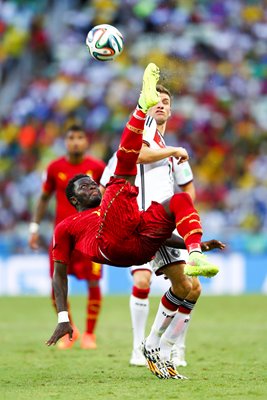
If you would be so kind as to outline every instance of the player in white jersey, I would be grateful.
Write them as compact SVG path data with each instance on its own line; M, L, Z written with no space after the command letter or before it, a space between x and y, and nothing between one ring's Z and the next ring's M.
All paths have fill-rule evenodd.
M155 256L153 261L142 266L131 267L131 271L133 275L133 286L130 304L133 332L133 350L130 365L146 365L145 358L140 350L140 346L145 337L145 329L149 308L148 296L150 288L152 268L157 275L164 273L171 281L172 286L163 296L151 333L146 342L146 354L158 347L160 338L164 332L162 326L173 326L174 335L162 337L162 360L167 362L169 373L175 375L175 371L172 372L174 365L186 365L184 358L179 359L178 354L184 349L185 335L192 310L201 292L201 288L197 278L190 278L183 274L183 269L186 255L178 249L162 246ZM161 202L172 196L175 188L189 192L194 201L195 194L192 171L188 162L180 164L176 156L177 148L166 146L164 139L166 123L170 115L171 97L169 91L159 84L156 88L160 94L161 100L158 104L150 109L146 122L143 138L143 145L138 160L140 164L135 184L139 187L139 193L138 202L140 209L145 209L154 201ZM116 167L116 156L114 155L108 164L100 181L101 186L105 187ZM179 347L175 348L175 342L180 340ZM171 362L170 358L171 348L173 353ZM175 324L175 330L173 323L169 324L173 320ZM162 327L160 333L158 326Z
M140 193L142 208L146 209L153 200L161 202L172 196L175 191L181 190L189 193L194 201L195 197L195 189L193 183L193 174L190 166L188 162L180 164L172 157L168 157L149 164L140 164L140 173L137 177L136 184L140 189ZM133 330L133 348L130 365L143 365L144 359L140 353L140 344L144 339L145 331L145 327L148 315L148 296L146 300L139 297L149 292L151 273L140 270L140 267L132 267L132 271L134 283L130 303L131 314ZM187 251L168 247L163 245L160 250L156 253L154 261L150 263L150 266L156 274L161 274L161 268L170 264L177 263L183 263L187 258ZM144 146L148 146L150 149L155 150L160 154L160 149L166 148L164 137L165 127L159 126L161 133L158 129L156 121L153 117L147 116L146 129L144 135ZM186 366L185 355L185 340L186 334L189 324L187 323L184 330L179 336L176 343L172 349L172 358L176 366ZM193 285L190 294L191 305L192 309L198 298L201 292L201 287L198 279L193 277ZM163 102L168 97L168 93L163 94ZM142 161L146 161L146 157Z

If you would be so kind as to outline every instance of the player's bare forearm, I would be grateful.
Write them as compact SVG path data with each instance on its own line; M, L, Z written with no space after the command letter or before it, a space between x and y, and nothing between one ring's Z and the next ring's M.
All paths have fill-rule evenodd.
M66 311L67 311L67 304L68 286L67 269L67 265L59 262L54 262L54 272L52 282L55 298L57 310L57 312Z
M148 164L159 161L172 156L175 156L175 154L179 153L182 157L182 153L180 154L180 150L178 150L183 148L177 148L169 146L164 148L155 149L151 148L145 144L143 144L138 158L137 163Z
M53 277L52 284L54 291L57 310L58 312L67 311L67 300L68 288L67 269L67 265L59 262L54 262L54 273ZM55 345L59 339L69 333L69 339L72 340L72 336L73 330L69 322L61 322L57 324L54 332L50 338L46 343L48 346Z
M195 187L193 181L190 182L184 185L183 185L179 187L183 190L181 191L188 193L191 197L192 201L194 202L196 198L196 194Z
M214 249L218 249L222 250L225 249L226 245L222 242L215 239L214 239L202 242L201 243L201 248L203 252L206 252ZM182 249L186 249L186 247L183 239L173 234L170 238L166 240L165 245L170 247Z
M43 218L45 214L47 207L49 199L49 195L45 193L42 193L37 203L36 208L33 214L32 221L29 228L30 232L28 242L31 249L36 250L40 247L39 225ZM34 231L31 230L31 226L34 222L35 224Z
M37 203L36 208L33 215L32 221L33 221L39 224L42 220L46 212L48 204L50 197L48 194L44 193L42 193Z

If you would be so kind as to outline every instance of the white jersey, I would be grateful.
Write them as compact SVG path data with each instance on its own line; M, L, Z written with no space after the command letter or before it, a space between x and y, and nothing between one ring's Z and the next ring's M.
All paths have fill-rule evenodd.
M149 164L138 164L138 171L135 183L139 188L139 194L137 200L140 209L147 209L153 201L161 202L171 197L176 190L176 187L189 183L193 180L193 175L188 161L178 165L176 160L171 157ZM163 137L157 129L156 122L153 117L148 116L146 119L143 137L143 142L147 144L152 149L158 149L166 147L165 141ZM104 171L100 181L100 184L105 187L115 170L117 162L116 152L109 161Z

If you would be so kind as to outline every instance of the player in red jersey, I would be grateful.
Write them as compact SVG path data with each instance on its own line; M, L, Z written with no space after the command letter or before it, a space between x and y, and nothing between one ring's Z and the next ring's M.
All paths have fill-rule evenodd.
M66 155L50 163L47 168L42 188L42 191L36 206L30 228L29 244L32 249L37 249L39 245L39 225L42 220L47 209L48 203L53 194L55 197L56 201L55 220L55 226L67 217L77 212L67 199L65 193L68 180L79 173L83 173L91 177L98 183L105 166L104 162L86 154L88 147L88 142L86 134L81 127L77 125L73 125L68 130L65 137ZM81 347L87 349L96 348L96 342L94 332L101 305L101 292L99 283L102 272L102 268L101 264L90 261L83 257L79 253L74 253L68 267L68 274L73 275L78 279L86 280L88 285L87 313L86 320L86 329L81 338ZM74 340L70 341L67 335L59 342L58 347L63 349L72 347ZM50 276L53 277L52 243L49 250L50 266ZM79 335L78 329L74 326L74 339L78 339ZM54 295L52 290L52 299L55 307ZM69 314L71 319L70 309Z
M47 342L48 346L56 344L59 339L67 333L72 337L73 330L70 323L67 310L67 266L74 251L81 252L96 262L104 263L112 265L129 266L133 264L140 265L152 259L158 248L170 238L175 227L183 239L189 254L189 263L185 269L185 273L191 276L195 275L214 276L218 271L218 267L210 263L203 255L201 249L202 230L199 216L193 205L190 195L186 193L178 193L162 203L152 202L151 206L145 211L139 211L137 201L138 188L134 184L137 171L136 164L141 147L146 113L148 109L159 102L159 95L155 88L159 77L159 71L155 64L150 63L146 69L143 78L143 85L137 108L124 129L117 155L118 160L114 177L111 178L101 202L101 195L98 185L91 179L84 175L78 175L69 182L66 191L69 201L75 206L79 213L62 221L55 229L53 244L53 255L55 263L55 270L53 279L58 315L58 323L54 332ZM170 377L158 359L154 363L155 368L158 368L163 377ZM185 148L178 148L182 162L188 160L188 155ZM176 378L184 378L177 373Z

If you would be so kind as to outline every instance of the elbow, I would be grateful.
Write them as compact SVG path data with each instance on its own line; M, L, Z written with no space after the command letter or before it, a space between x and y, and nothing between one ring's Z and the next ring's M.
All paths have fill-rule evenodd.
M196 194L195 191L191 191L193 192L189 193L191 196L193 202L195 202L196 198Z
M148 164L153 162L153 159L150 157L145 156L147 157L145 157L139 156L137 162L139 164Z

